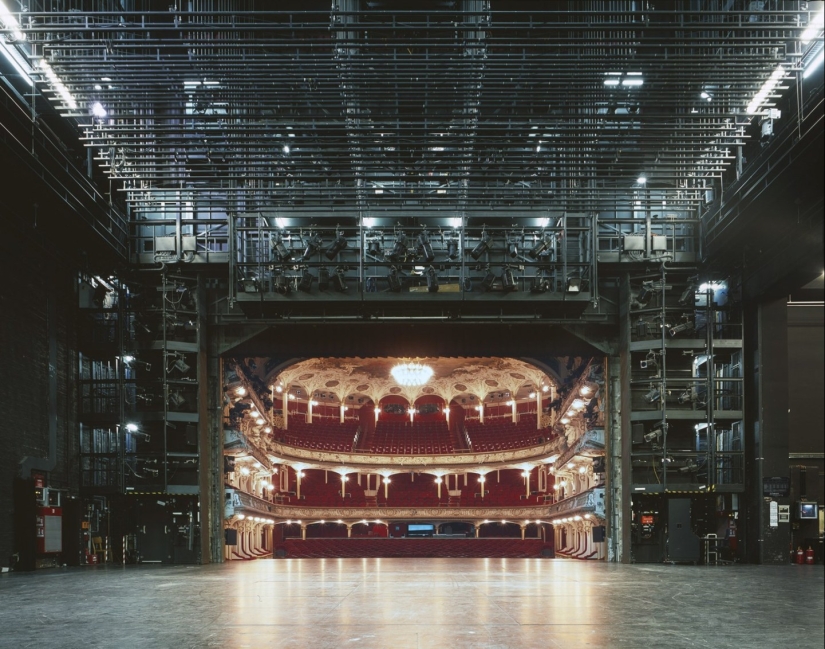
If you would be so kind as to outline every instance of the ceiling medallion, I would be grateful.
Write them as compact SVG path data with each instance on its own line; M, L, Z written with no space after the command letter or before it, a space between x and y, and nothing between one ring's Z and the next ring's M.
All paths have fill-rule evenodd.
M408 386L419 386L424 384L433 376L433 371L431 367L413 362L407 362L395 366L390 370L393 377L399 385Z

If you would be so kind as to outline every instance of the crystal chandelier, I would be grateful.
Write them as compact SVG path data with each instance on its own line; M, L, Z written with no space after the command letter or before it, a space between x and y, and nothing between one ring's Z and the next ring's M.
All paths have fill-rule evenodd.
M433 371L431 367L414 362L407 362L395 366L390 370L393 377L399 385L408 386L417 386L425 384L433 375Z

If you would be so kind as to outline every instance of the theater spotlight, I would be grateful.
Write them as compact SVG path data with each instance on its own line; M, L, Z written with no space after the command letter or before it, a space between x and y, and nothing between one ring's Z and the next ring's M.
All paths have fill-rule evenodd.
M679 472L683 473L687 473L697 471L700 467L689 458L684 466L679 468Z
M576 277L572 277L567 280L567 293L572 294L576 294L580 293L582 284L581 278Z
M506 292L514 291L516 288L516 283L513 271L510 267L505 267L502 273L501 278L503 290Z
M482 279L481 286L482 290L487 291L491 290L496 278L494 274L488 268L484 278Z
M651 281L644 281L636 297L636 301L641 304L645 304L649 301L651 297L655 292L655 284Z
M347 291L347 285L345 280L344 273L343 269L337 267L335 274L331 276L331 281L333 288L335 291L343 293Z
M514 239L508 240L507 247L508 255L512 258L517 258L519 253L519 249L518 242Z
M274 291L279 294L283 295L287 295L291 293L292 287L292 282L289 278L284 275L278 275L274 280Z
M436 258L426 230L419 234L417 239L419 252L427 263L431 263Z
M545 293L549 288L549 281L543 277L537 276L532 279L531 286L531 293L538 294Z
M406 256L408 247L408 237L403 233L399 233L396 237L394 244L389 256L392 261L397 261L401 260Z
M474 260L478 260L489 248L491 244L491 237L487 233L483 231L481 237L480 241L470 253Z
M381 257L381 245L379 239L373 239L368 241L367 247L367 251L370 256L375 257Z
M292 255L291 251L287 249L280 234L276 234L272 242L272 252L276 259L283 262L286 262L290 260Z
M171 369L176 369L183 374L185 374L192 368L186 363L182 357L178 357L174 362Z
M253 275L250 275L241 279L240 284L241 291L247 293L253 293L259 291L259 285L257 277ZM150 333L150 329L147 333Z
M654 369L658 367L658 363L656 357L656 353L653 351L649 351L647 354L645 359L640 361L640 369Z
M437 274L435 268L431 265L426 272L426 276L427 286L428 292L433 293L438 292L439 288L439 284Z
M644 395L644 399L649 403L654 403L660 400L661 394L660 390L654 387L653 387Z
M536 259L546 251L549 246L549 242L546 238L542 237L530 251L528 251L528 256L532 259Z
M655 440L657 441L661 439L665 430L667 429L667 424L664 424L657 427L645 434L643 438L645 442L651 442Z
M690 302L695 301L696 284L692 282L685 288L678 301L682 305L686 305Z
M313 256L319 251L323 244L321 237L317 234L313 234L307 239L302 259L306 260Z
M396 267L392 266L389 270L387 277L388 285L390 292L396 292L396 293L401 291L401 282Z
M447 255L448 259L453 260L457 259L459 255L459 247L457 239L449 239L446 244L447 248Z
M301 279L298 283L298 290L308 293L311 291L312 284L316 277L310 273L306 268L302 273Z
M325 291L329 289L330 281L330 272L326 267L322 267L319 272L319 291Z
M187 401L180 391L169 392L168 400L170 405L176 408L181 408L186 405Z
M336 237L329 249L325 253L326 257L330 260L334 259L340 251L347 247L347 240L340 231L336 233Z
M683 322L674 326L669 329L669 332L672 337L677 335L679 333L686 332L690 332L694 330L694 322L687 317L686 316Z

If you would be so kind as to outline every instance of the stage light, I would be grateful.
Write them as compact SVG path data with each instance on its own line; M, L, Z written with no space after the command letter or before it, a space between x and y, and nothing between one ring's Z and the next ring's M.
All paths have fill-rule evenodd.
M428 292L433 293L438 292L439 288L439 284L437 275L436 271L432 265L426 270L426 279Z
M695 301L695 292L696 288L695 284L691 283L685 289L682 293L678 301L682 305L687 305L689 301Z
M678 333L687 332L692 332L694 329L694 322L691 320L686 318L684 322L681 323L670 328L669 332L672 337L677 335Z
M22 41L26 40L26 35L22 32L20 24L14 16L1 0L0 3L0 20L11 33L11 35L15 41Z
M643 436L644 442L650 442L661 439L664 432L667 428L667 424L663 424L655 428Z
M138 425L134 423L128 423L124 426L128 432L137 432L138 430Z
M292 283L291 279L286 276L282 274L274 278L273 287L275 292L282 295L287 295L291 293L292 287Z
M656 388L652 388L645 394L644 399L649 403L653 403L660 400L661 396L661 392Z
M340 251L347 247L347 240L341 232L337 232L336 237L329 249L325 253L326 257L330 260L334 259Z
M277 260L285 262L290 260L292 253L291 251L287 249L280 234L276 234L272 241L272 251Z
M406 256L408 247L408 241L407 236L403 233L399 233L396 237L392 250L389 255L389 256L392 261L398 261L402 259Z
M549 288L549 281L543 277L537 276L532 279L530 289L531 293L538 294L545 293Z
M301 278L298 284L298 290L302 291L307 293L311 291L312 283L316 279L314 275L307 270L303 270Z
M496 278L494 274L488 268L487 272L482 280L481 285L482 290L489 291L492 287L494 283Z
M396 293L401 291L401 284L397 269L393 265L389 270L387 277L388 284L390 292L396 292Z
M646 184L647 180L646 176L642 175L641 174L638 178L637 176L636 182L637 184L642 185Z
M644 281L636 297L637 302L641 304L646 304L655 291L654 283L651 281Z
M328 269L324 267L322 267L319 272L319 276L318 285L320 291L324 291L328 290L330 283L330 273Z
M489 248L491 244L491 237L486 232L482 232L481 239L480 241L471 252L471 256L474 260L478 260Z
M576 294L580 293L582 284L581 278L574 277L567 280L567 293L572 294Z
M505 267L502 273L501 278L503 290L506 292L514 291L516 288L516 282L513 271L510 267Z
M239 396L245 396L247 392L246 388L242 386L235 389L235 394Z
M334 290L338 292L343 293L347 291L347 286L344 275L343 270L339 268L331 278L331 282Z
M435 255L427 232L424 231L418 235L418 247L419 251L422 255L427 263L431 263L435 259Z
M368 240L367 246L367 250L368 254L374 257L381 257L381 246L380 241L376 239Z
M317 234L313 234L307 239L305 249L302 258L305 260L316 254L319 251L323 244L321 237Z
M94 116L100 119L106 118L108 115L108 113L104 106L99 102L94 102L91 107L91 111Z
M446 242L447 248L447 255L448 259L453 260L457 259L459 255L459 247L457 239L451 239Z
M517 258L519 253L518 242L514 240L510 240L507 244L507 248L508 254L511 258Z
M173 406L177 408L181 408L186 405L187 401L180 391L169 392L168 402Z
M533 247L529 252L528 250L528 256L532 259L536 259L546 251L549 246L549 242L546 238L542 237Z
M183 358L177 358L173 364L173 368L184 374L187 373L191 369L189 365L185 362Z

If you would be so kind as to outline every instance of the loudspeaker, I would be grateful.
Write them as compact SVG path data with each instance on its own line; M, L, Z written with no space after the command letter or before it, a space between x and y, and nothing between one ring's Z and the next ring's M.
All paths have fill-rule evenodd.
M594 543L603 542L606 540L606 530L605 526L594 526L592 529L592 539Z
M233 546L237 545L238 541L238 533L236 529L228 528L224 530L225 534L225 544L228 545Z

